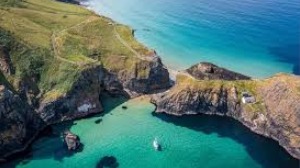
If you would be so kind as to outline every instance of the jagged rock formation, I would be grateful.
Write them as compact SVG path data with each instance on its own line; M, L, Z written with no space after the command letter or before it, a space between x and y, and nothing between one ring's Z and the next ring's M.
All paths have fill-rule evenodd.
M80 140L78 136L69 131L65 131L67 132L64 132L64 140L69 151L70 150L75 150L79 148L77 147L79 147L81 143L80 144Z
M300 77L293 75L277 75L271 78L263 80L249 80L227 81L220 78L213 80L199 80L184 74L179 74L175 86L168 91L153 96L152 101L156 106L156 112L163 112L174 115L199 114L199 113L221 115L233 117L255 132L275 140L282 146L293 156L300 159ZM241 95L243 91L248 91L257 99L256 103L250 104L242 104L241 99Z
M6 87L0 84L0 124L1 122L0 131L0 161L4 157L12 153L20 151L27 147L29 143L33 140L32 138L36 136L39 131L45 126L45 124L34 111L27 103L21 100L21 98Z
M217 66L213 64L206 62L201 62L201 63L194 65L188 69L186 71L190 74L196 78L200 80L212 80L216 79L231 80L246 80L250 79L250 77L234 72Z

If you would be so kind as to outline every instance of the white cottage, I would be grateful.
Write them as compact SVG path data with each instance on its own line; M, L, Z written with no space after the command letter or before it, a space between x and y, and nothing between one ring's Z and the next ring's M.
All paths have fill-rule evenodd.
M251 95L247 92L242 92L242 101L244 104L251 103L255 103L256 100L254 96Z

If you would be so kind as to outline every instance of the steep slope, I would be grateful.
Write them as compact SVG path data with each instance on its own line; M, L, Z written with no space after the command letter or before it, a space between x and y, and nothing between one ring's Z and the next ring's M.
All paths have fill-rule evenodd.
M165 92L153 96L152 101L157 107L155 112L163 112L174 115L199 114L199 113L229 116L238 120L253 131L276 140L282 146L293 156L300 159L300 76L280 74L268 79L262 80L224 80L228 77L215 78L214 80L199 80L191 76L184 74L178 74L175 86ZM243 91L245 91L255 97L256 103L243 104L241 100Z

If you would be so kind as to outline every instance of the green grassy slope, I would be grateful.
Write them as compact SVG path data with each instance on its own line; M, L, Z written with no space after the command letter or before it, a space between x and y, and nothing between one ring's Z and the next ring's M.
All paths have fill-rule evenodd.
M8 49L12 63L16 72L10 76L6 75L6 79L0 79L4 81L8 80L18 90L17 84L21 81L28 79L33 79L40 90L44 93L45 97L49 96L50 98L57 97L65 93L69 90L78 77L81 71L92 66L102 64L104 67L113 71L117 71L126 69L131 70L140 57L151 54L152 52L133 39L131 28L130 30L127 26L119 25L107 18L99 16L90 11L78 6L59 2L52 0L2 0L0 3L0 45Z

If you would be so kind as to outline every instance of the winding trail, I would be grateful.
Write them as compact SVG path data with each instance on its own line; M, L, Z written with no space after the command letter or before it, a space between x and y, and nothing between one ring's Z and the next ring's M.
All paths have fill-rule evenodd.
M54 52L55 58L56 58L61 61L78 66L82 66L87 64L89 63L80 63L73 61L70 60L63 57L61 57L56 45L57 43L57 37L62 34L66 32L67 32L67 30L75 28L85 24L87 24L94 21L98 19L97 17L93 16L92 16L88 18L88 19L81 22L68 28L66 28L57 33L53 32L53 33L51 37L52 45ZM144 56L137 52L127 41L123 39L119 33L118 34L117 27L118 25L115 23L112 24L113 28L113 32L114 36L118 39L118 41L130 51L133 53L133 56L139 59L146 61L151 61L156 57L150 56ZM193 76L188 73L184 71L180 71L169 68L168 67L164 65L165 68L168 69L170 75L169 75L172 80L176 81L176 77L178 74L182 74L190 77L191 78L195 79ZM98 62L95 60L94 60L94 62Z
M64 62L65 62L75 65L80 66L85 65L87 64L80 63L66 59L66 58L61 57L57 49L56 45L57 43L56 38L57 38L56 34L58 35L67 32L67 30L75 28L80 26L84 24L87 24L97 19L97 17L93 16L89 17L88 19L81 22L68 28L66 28L57 33L53 32L51 38L52 47L54 51L54 54L55 58L56 58ZM96 60L95 62L97 62Z
M144 56L139 53L134 49L132 48L130 44L123 39L116 29L117 25L117 24L114 23L113 26L114 26L113 31L116 38L128 49L134 54L134 56L142 60L149 61L153 60L154 57L152 56Z
M57 38L59 35L64 33L71 29L78 27L82 25L87 24L94 21L98 19L96 16L92 16L88 18L88 19L81 22L68 28L66 28L57 33L53 32L51 37L51 41L54 52L55 58L56 58L64 62L79 66L82 66L82 63L80 63L66 59L66 58L61 57L59 52L57 48ZM153 57L149 57L143 56L140 54L127 43L116 30L117 24L114 23L112 24L113 28L113 33L114 35L122 45L123 45L134 54L134 56L142 60L144 60L148 61L153 59ZM95 62L97 62L96 60Z

